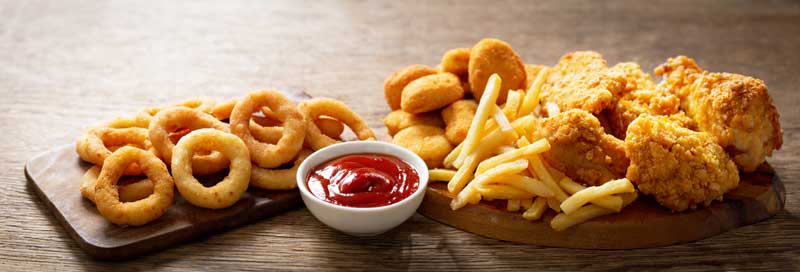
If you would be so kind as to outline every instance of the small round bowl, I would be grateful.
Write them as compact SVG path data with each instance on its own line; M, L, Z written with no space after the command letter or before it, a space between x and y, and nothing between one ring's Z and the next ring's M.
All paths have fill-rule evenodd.
M399 225L412 216L420 205L424 197L428 182L428 170L424 161L416 154L402 147L387 143L375 141L355 141L332 145L315 152L302 162L296 174L297 184L303 201L308 209L318 220L332 228L353 236L371 236L383 233ZM309 171L321 164L345 155L371 153L390 155L394 156L408 163L416 170L419 176L419 186L416 192L401 201L386 206L363 208L342 206L323 201L312 194L308 189L306 179Z

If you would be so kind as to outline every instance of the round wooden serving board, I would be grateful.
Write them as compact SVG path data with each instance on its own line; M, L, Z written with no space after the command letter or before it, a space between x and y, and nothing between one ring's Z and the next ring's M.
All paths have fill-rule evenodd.
M628 249L664 246L700 240L738 227L748 225L768 218L783 209L785 201L785 187L769 165L765 163L755 173L741 174L740 186L726 194L722 202L716 201L707 208L678 213L673 213L662 207L652 197L642 196L620 213L600 217L560 232L553 230L548 224L555 214L550 210L540 221L529 221L522 218L521 213L513 213L484 202L477 205L469 205L456 211L450 209L449 204L452 198L445 185L441 183L431 184L427 190L426 196L418 212L439 222L483 236L508 241L545 246L588 249Z

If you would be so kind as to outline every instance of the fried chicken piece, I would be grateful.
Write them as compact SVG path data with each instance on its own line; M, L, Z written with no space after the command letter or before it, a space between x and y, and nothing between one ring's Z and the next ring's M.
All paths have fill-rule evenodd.
M689 90L684 88L685 86L691 84L696 78L700 74L704 72L696 63L694 60L685 56L676 56L678 57L668 59L667 62L657 67L654 71L656 75L663 76L663 80L659 83L658 88L666 89L683 100L688 94L684 92Z
M654 196L661 205L674 211L683 211L689 208L695 209L698 204L707 206L714 200L721 200L724 193L738 186L739 178L736 166L730 158L710 134L703 132L696 132L682 127L665 116L656 116L642 115L630 124L625 141L625 149L631 165L627 168L627 178L637 186L640 192Z
M669 115L674 121L678 121L685 126L692 126L692 120L679 110L680 99L663 88L656 88L655 84L647 73L643 72L638 64L632 62L620 63L609 69L608 75L624 83L615 95L615 103L608 109L607 114L611 133L621 139L625 138L628 125L641 114L660 115Z
M550 102L556 103L563 112L572 109L582 109L598 115L602 110L611 107L613 100L613 93L619 92L623 85L618 79L609 75L605 60L599 53L590 51L581 51L567 54L562 57L559 62L552 70L542 88L542 94L543 104Z
M781 149L782 141L782 132L779 121L779 115L768 93L767 87L763 81L749 76L727 73L713 73L701 70L692 59L684 56L679 56L670 60L656 69L656 74L665 76L665 80L659 85L681 98L680 108L696 122L698 131L708 132L731 156L742 171L751 172L764 162L767 156L771 156L773 150Z
M542 154L545 161L551 166L564 173L571 178L590 185L599 185L608 181L624 177L628 164L628 160L625 154L623 141L605 133L600 123L596 117L587 111L576 109L572 109L543 120L541 127L536 133L541 137L546 137L551 146L550 150Z

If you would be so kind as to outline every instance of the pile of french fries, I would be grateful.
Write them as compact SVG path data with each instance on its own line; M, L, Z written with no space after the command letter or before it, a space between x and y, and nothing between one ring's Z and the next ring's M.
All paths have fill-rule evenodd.
M446 157L444 163L445 169L430 169L430 181L446 181L448 190L453 196L450 208L457 210L469 204L477 204L482 200L507 200L507 210L511 212L521 212L524 219L539 220L548 208L558 213L550 222L551 228L560 231L600 216L619 212L639 196L633 185L626 179L612 180L600 186L586 187L572 180L559 171L550 167L541 159L540 154L551 149L547 139L534 137L538 124L539 92L550 70L546 67L539 74L529 89L509 91L506 103L500 107L496 104L502 80L497 74L492 75L488 81L465 140Z

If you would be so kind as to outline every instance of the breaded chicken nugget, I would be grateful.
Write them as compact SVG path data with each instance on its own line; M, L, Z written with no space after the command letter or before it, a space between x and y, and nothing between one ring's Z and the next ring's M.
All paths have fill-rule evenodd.
M444 127L444 123L438 111L416 114L409 113L402 110L395 110L387 115L384 119L384 123L387 128L389 135L393 136L394 135L401 130L416 125L426 125L436 127Z
M468 75L468 68L470 56L470 48L458 48L447 51L443 56L441 62L441 71L451 73L461 77Z
M395 135L392 142L397 145L407 148L421 157L425 162L429 168L436 168L442 166L444 158L452 151L453 147L444 135L445 133L443 129L436 127L420 125L408 127L402 130Z
M642 115L630 124L625 141L625 149L631 163L627 170L627 177L642 193L653 195L661 205L675 211L682 211L702 205L707 206L714 200L721 200L724 193L738 186L739 180L738 171L735 164L709 133L697 132L681 127L664 116Z
M411 113L421 113L436 110L444 107L464 97L464 91L461 86L460 80L454 74L448 73L441 73L421 77L408 84L402 91L401 108L405 111Z
M472 100L460 100L455 102L443 109L441 114L446 125L445 130L445 135L452 145L459 145L465 138L467 134L473 118L477 109L477 103Z
M468 70L471 89L476 101L480 99L489 78L492 74L497 73L502 79L502 83L497 103L502 104L505 100L509 90L521 89L525 87L527 77L524 65L521 59L509 44L503 41L495 39L483 39L476 44L470 52L470 56Z
M428 75L435 74L439 71L435 69L424 65L411 65L397 71L385 79L384 84L384 91L386 100L391 109L394 110L401 108L401 99L403 88L408 84L418 78Z

